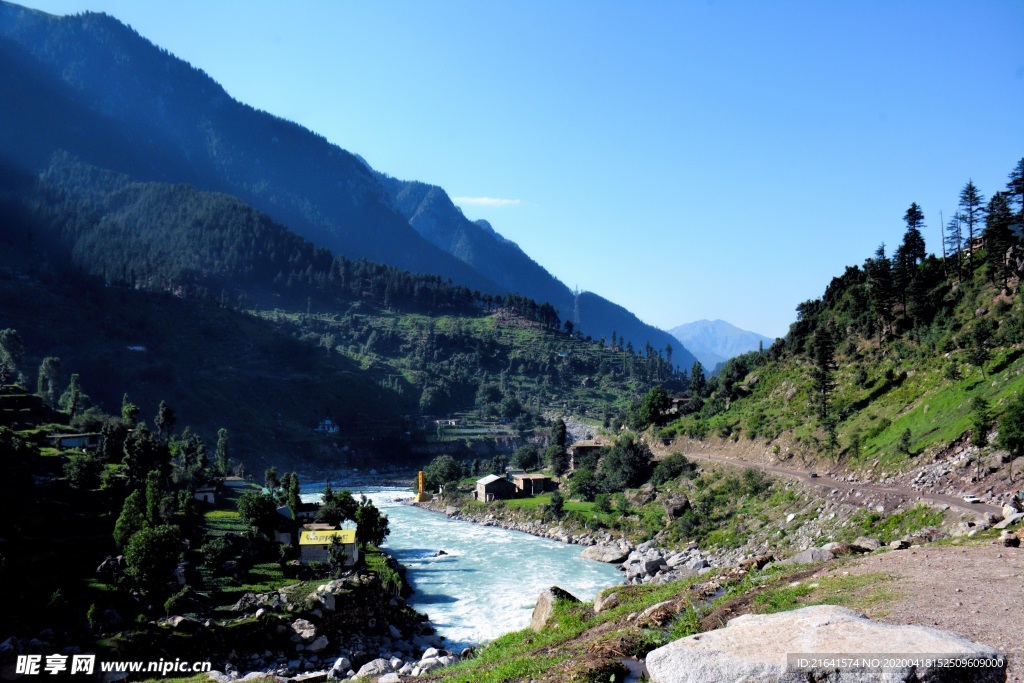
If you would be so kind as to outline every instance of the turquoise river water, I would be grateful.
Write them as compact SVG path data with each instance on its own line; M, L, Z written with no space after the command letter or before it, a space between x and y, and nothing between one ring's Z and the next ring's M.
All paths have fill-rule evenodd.
M408 568L407 578L415 591L408 602L417 610L428 615L438 632L455 647L478 644L528 625L533 607L540 592L555 584L583 600L590 600L602 589L619 583L623 577L617 566L580 559L583 547L564 544L518 532L460 521L395 500L409 500L412 496L408 489L374 488L352 493L367 495L389 518L390 534L383 547ZM303 499L315 499L323 485L303 486Z

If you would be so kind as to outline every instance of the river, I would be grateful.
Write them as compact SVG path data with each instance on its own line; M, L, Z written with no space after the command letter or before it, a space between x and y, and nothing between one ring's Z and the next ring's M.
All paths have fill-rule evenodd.
M518 532L449 519L443 515L400 502L395 498L412 499L409 489L373 488L363 491L389 518L390 534L383 547L408 568L407 579L416 592L408 599L411 606L428 616L440 635L456 648L487 642L507 632L527 627L538 594L556 584L582 600L590 600L602 589L620 582L623 577L617 566L580 559L583 547L564 544ZM313 499L322 489L322 483L303 486L303 499Z

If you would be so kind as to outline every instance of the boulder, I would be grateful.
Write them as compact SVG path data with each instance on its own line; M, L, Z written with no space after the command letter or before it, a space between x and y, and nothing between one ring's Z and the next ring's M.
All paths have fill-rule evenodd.
M1021 542L1020 538L1015 533L1005 528L1001 533L1000 540L1005 547L1019 547Z
M190 631L194 631L200 629L202 625L198 620L189 617L179 616L172 616L166 619L166 624L175 630Z
M819 548L809 548L781 562L781 564L806 564L821 561L826 561L834 559L833 553Z
M580 602L577 598L566 591L556 586L553 586L540 594L533 611L530 626L532 630L538 632L543 629L554 614L555 603L559 601Z
M894 550L899 550L906 549L910 547L910 543L905 539L901 539L899 540L895 540L889 543L889 547Z
M672 496L664 500L663 504L668 522L672 522L681 517L692 506L686 495L681 495Z
M326 591L318 591L311 596L315 602L317 602L321 605L323 609L329 612L332 612L336 610L336 598L333 593Z
M881 547L881 542L877 539L860 536L849 545L856 552L873 552Z
M307 646L307 651L314 652L320 652L328 646L329 642L328 638L326 636L320 635Z
M402 680L399 674L392 672L394 673L389 673L382 676L377 679L377 683L401 683Z
M594 609L595 613L600 613L617 607L621 602L619 593L613 590L611 591L603 591L596 596L594 602Z
M623 561L629 555L620 546L614 546L596 545L585 548L580 556L581 558L606 563L618 563Z
M257 608L262 604L256 594L247 591L231 608L231 611L236 612L247 612Z
M1014 512L1008 515L1004 514L1004 519L999 523L994 525L994 528L999 529L1005 529L1024 520L1024 512Z
M392 672L390 661L382 658L377 658L363 665L357 672L355 677L356 679L374 676L380 676Z
M884 678L877 669L835 666L812 672L797 668L796 655L861 654L940 654L966 657L980 661L1001 656L994 648L970 641L956 634L922 626L900 626L873 622L864 615L844 607L821 605L770 615L744 615L731 620L725 628L680 639L649 653L645 662L654 683L702 683L716 681L772 681L778 683L792 683L826 679L832 683L873 680L912 681L937 681L968 680L984 683L1005 681L1005 657L1001 667L971 667L967 679L962 671L908 665L905 669L888 669Z
M290 625L293 634L301 640L307 642L312 641L316 636L316 628L314 624L304 619L298 619Z
M420 674L428 672L436 669L441 668L445 665L439 657L432 657L430 658L425 658L420 661L417 666L419 670Z
M339 678L345 674L352 666L350 660L345 657L338 657L335 661L331 668L331 675L336 678Z

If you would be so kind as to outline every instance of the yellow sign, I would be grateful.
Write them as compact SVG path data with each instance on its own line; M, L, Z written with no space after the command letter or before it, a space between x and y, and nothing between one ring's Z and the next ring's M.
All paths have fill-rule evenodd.
M341 544L351 544L355 543L356 529L346 529L342 530L327 530L301 531L299 542L300 545L319 545L330 544L335 536Z

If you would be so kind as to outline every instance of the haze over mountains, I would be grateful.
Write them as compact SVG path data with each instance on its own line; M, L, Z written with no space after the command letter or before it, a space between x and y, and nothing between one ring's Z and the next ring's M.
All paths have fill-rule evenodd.
M201 190L231 194L309 241L351 259L366 259L419 273L432 273L485 293L517 293L553 304L564 321L579 320L581 332L596 339L614 334L637 347L660 352L672 344L674 363L687 368L694 358L669 334L642 322L627 310L592 293L575 294L515 245L486 225L468 220L440 187L393 179L368 167L361 159L305 128L236 101L202 71L167 53L109 15L98 14L58 17L0 1L0 84L9 95L0 100L0 151L8 165L36 173L47 167L56 151L65 150L85 163L123 173L135 180L190 184Z
M762 344L766 349L775 341L759 334L741 329L725 321L719 320L699 320L672 328L669 332L692 352L707 370L713 370L718 364L741 354L756 350Z

